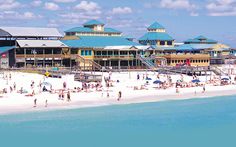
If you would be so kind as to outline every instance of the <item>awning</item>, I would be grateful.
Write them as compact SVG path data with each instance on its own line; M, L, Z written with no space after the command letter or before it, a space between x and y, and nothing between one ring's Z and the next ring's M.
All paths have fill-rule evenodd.
M65 47L69 47L60 41L58 40L17 40L17 42L21 48L34 48L32 47L39 48L45 48L49 47L54 48L54 47L56 48L61 47L59 48Z
M16 47L14 46L2 46L4 47L0 47L0 54L4 53Z

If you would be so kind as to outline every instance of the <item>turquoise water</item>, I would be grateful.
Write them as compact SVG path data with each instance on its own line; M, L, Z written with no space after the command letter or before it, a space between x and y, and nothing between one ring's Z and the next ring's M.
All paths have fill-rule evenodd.
M227 97L219 97L207 99L198 99L179 101L168 101L164 102L126 105L79 109L58 111L42 112L29 113L0 116L0 147L7 147L12 146L33 147L42 146L59 147L63 146L68 147L83 147L87 146L100 147L112 147L116 146L131 147L155 147L159 146L164 147L201 147L236 147L236 142L235 138L236 134L236 96L229 96Z

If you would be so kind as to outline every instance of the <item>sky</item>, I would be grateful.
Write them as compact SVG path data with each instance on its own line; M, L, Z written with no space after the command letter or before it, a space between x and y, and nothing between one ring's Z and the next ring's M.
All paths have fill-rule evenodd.
M165 27L167 31L178 43L188 39L193 38L197 36L202 35L226 44L236 48L236 0L90 0L32 0L34 1L26 0L0 0L0 26L14 26L37 27L56 27L62 32L70 28L80 26L87 21L92 19L96 19L104 22L106 27L110 27L122 31L124 35L139 38L144 34L145 34L149 25L156 21Z

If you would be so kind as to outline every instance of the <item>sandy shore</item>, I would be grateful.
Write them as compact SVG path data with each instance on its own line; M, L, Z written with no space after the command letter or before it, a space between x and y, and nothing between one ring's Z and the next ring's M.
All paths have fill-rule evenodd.
M236 95L236 85L218 86L206 85L206 92L202 94L202 87L181 88L180 93L176 93L176 89L174 87L166 89L157 89L152 87L155 86L151 84L148 86L148 90L134 90L132 86L134 85L141 84L147 82L144 80L139 80L137 81L136 77L137 73L114 73L112 76L115 82L118 78L120 81L119 83L115 83L115 85L109 89L109 97L106 96L107 92L89 92L71 93L71 97L72 101L70 102L58 100L58 94L51 94L47 92L39 93L32 97L25 97L24 95L14 92L3 95L3 98L0 98L0 115L12 114L13 113L34 112L49 111L54 110L73 109L89 107L93 107L113 105L120 105L138 103L155 102L171 100L180 100L198 98L206 98L220 96L232 95ZM13 84L15 81L18 88L22 85L28 89L33 78L36 83L44 79L42 75L29 74L21 73L11 73L12 77L11 81L8 81L8 86ZM52 83L55 88L60 88L64 81L69 81L70 88L80 85L82 83L73 82L73 76L67 76L61 79L51 79L53 78L46 79L46 81ZM117 101L118 91L122 91L122 96L121 101ZM173 75L172 77L174 81L180 79L179 75ZM149 72L149 77L155 80L155 74ZM37 99L37 106L35 109L33 106L34 99ZM210 77L200 77L201 81L206 80ZM190 81L192 77L187 77L187 76L183 78ZM45 100L48 100L48 107L45 107ZM6 83L5 80L0 81ZM165 77L160 77L163 79Z
M188 99L205 98L213 98L219 96L223 96L236 95L236 91L234 90L219 90L215 91L206 91L205 93L199 92L195 94L196 93L186 93L158 95L158 94L154 95L152 94L144 96L133 97L129 96L125 97L125 96L119 101L118 102L116 98L103 98L100 100L90 101L89 99L88 101L82 100L78 100L70 102L54 103L50 104L49 102L48 108L44 106L44 103L40 102L36 108L32 107L32 106L31 102L30 104L28 103L23 105L1 106L0 111L0 115L12 114L16 113L33 112L48 111L57 110L76 109L80 108L95 107L105 106L112 105L117 105L134 104L138 103L157 102L175 100L184 100ZM220 88L221 87L216 87L216 89Z

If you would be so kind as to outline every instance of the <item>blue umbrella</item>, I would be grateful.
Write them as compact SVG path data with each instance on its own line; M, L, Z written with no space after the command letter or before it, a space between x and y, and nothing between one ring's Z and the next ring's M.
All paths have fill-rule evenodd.
M150 80L149 81L153 79L149 78L146 78L146 80Z
M163 82L159 80L157 80L152 83L154 84L162 84Z
M202 82L200 80L196 79L191 81L193 82L191 83L197 83Z
M227 81L230 79L228 78L223 78L220 80Z

